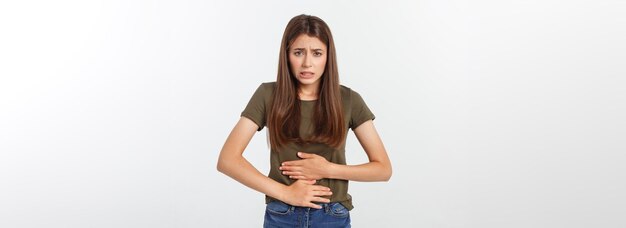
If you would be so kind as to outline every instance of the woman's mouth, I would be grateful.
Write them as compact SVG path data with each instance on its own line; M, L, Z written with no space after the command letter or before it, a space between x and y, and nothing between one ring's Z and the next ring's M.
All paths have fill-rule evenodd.
M300 77L304 79L309 79L314 77L314 74L311 72L300 72Z

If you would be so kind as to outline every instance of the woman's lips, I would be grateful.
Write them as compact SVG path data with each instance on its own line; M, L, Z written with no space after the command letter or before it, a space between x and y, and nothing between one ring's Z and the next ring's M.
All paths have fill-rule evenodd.
M314 74L311 72L301 72L300 75L301 78L305 79L309 79L314 77Z

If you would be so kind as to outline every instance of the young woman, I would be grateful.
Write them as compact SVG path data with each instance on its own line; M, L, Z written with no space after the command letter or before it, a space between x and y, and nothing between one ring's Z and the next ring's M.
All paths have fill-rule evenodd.
M228 137L220 153L217 169L221 172L249 187L265 194L266 204L264 227L350 227L350 218L349 211L353 208L351 195L347 193L349 181L388 181L392 173L391 164L385 149L373 123L375 117L359 94L353 90L340 84L338 75L335 48L330 30L326 23L316 16L300 15L290 20L284 32L280 49L277 80L273 82L261 83L243 111L240 119ZM256 131L260 131L266 125L271 148L269 176L263 175L242 156L243 152ZM357 165L346 165L345 152L345 144L348 128L352 130L369 158L369 163Z

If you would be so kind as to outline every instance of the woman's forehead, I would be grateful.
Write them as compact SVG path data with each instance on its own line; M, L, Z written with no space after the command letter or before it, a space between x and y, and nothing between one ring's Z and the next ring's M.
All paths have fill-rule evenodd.
M314 36L310 36L305 34L300 34L293 42L291 46L290 44L290 49L326 49L326 45L318 38Z

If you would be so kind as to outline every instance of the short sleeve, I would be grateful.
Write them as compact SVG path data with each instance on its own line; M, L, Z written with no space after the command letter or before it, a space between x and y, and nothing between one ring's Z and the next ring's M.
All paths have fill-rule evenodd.
M374 120L375 116L368 107L363 99L360 94L355 91L351 91L351 117L350 121L349 126L353 131L360 125L365 122L369 120Z
M256 123L258 127L257 131L261 131L266 124L266 120L265 116L266 112L265 94L266 92L263 84L261 84L256 90L250 99L244 110L242 111L241 116L249 119Z

